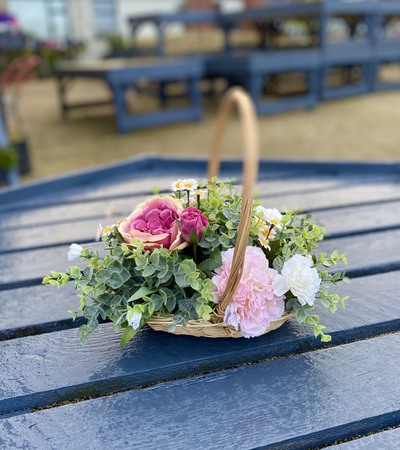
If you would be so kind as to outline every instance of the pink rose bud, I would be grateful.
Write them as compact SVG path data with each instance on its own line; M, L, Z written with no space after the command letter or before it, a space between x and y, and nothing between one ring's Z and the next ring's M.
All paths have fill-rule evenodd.
M183 210L182 205L180 201L168 196L163 197L154 197L138 205L134 211L120 224L118 229L126 243L130 244L132 238L141 241L145 244L145 249L149 250L162 247L171 251L183 249L188 246L179 229L177 221L180 217Z
M200 210L194 207L188 207L182 212L180 220L180 225L181 231L183 238L188 241L193 242L193 233L196 238L199 242L203 234L203 228L208 226L209 223L208 220Z

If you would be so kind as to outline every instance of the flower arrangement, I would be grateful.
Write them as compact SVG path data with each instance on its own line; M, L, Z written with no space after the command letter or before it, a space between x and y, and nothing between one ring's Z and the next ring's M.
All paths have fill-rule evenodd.
M99 235L104 244L101 249L94 247L84 248L76 244L71 245L68 256L70 260L79 258L84 262L83 266L71 266L66 273L53 272L43 279L43 283L61 286L73 280L80 297L80 307L72 312L74 319L81 313L88 321L80 327L81 338L84 343L89 334L95 330L101 320L112 320L115 331L122 331L121 345L126 344L147 323L151 326L155 318L167 318L169 332L176 332L197 323L204 324L221 323L226 330L247 338L259 336L291 316L314 327L314 334L326 342L331 339L313 311L316 303L320 303L334 314L338 304L344 305L346 298L329 292L329 288L344 278L344 273L328 271L340 261L346 263L346 256L335 251L331 255L316 253L317 243L324 238L324 228L310 222L310 215L301 215L288 211L282 214L277 209L267 209L256 199L251 206L251 220L240 278L227 306L221 315L218 307L224 295L233 265L243 198L229 181L219 183L213 177L207 184L200 184L194 179L179 180L173 183L170 195L156 195L137 206L129 216L117 224L99 230Z

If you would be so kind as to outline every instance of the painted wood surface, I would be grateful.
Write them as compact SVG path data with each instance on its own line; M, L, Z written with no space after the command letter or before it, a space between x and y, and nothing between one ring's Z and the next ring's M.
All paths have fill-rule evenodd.
M0 254L6 252L38 248L61 244L94 242L99 225L105 226L116 222L129 213L128 211L118 213L110 207L108 217L101 217L83 220L70 221L61 219L44 224L29 225L23 225L23 220L12 219L13 213L4 221L7 228L0 230L1 237L0 244ZM357 205L353 207L346 207L324 211L317 211L313 213L313 221L320 224L324 225L330 238L342 236L396 228L400 228L400 200L386 203L374 205ZM38 211L36 210L33 215L39 220L43 220L44 210ZM23 216L28 220L32 220L32 214L27 213ZM144 198L136 198L137 203L142 202ZM17 226L11 227L11 222L17 222Z
M100 219L116 208L125 213L135 206L138 202L142 201L152 195L156 189L164 193L169 192L172 181L176 180L178 176L167 179L163 179L145 183L132 182L127 183L123 182L109 189L107 186L98 189L90 195L91 191L71 190L69 195L64 199L42 198L30 204L23 202L21 207L16 208L16 204L9 204L10 209L0 214L0 229L18 226L31 226L42 222L45 215L48 223L52 223L62 216L64 220L69 221L81 218L83 213L87 215L88 213L97 214ZM278 181L272 180L257 183L257 192L270 195L283 195L296 189L301 193L312 192L335 187L339 184L343 185L344 181L335 177L319 177L299 178L298 176L293 179L284 174L284 178Z
M92 241L99 217L104 225L127 212L151 191L154 177L132 180L120 165L121 176L114 176L111 170L73 177L32 188L32 197L26 188L0 199L0 384L0 448L161 448L250 448L305 449L350 438L357 439L340 445L366 445L385 448L398 438L397 430L380 431L400 425L399 358L400 303L397 299L400 286L400 178L396 166L313 165L277 165L275 171L262 172L261 191L263 204L280 208L297 206L313 210L313 217L326 225L331 235L322 245L324 252L337 248L348 253L353 282L338 286L339 293L351 296L345 312L340 310L333 316L319 308L318 312L333 338L332 348L314 338L311 329L292 320L271 334L252 340L213 340L174 336L145 329L123 349L118 348L118 337L109 323L101 324L87 346L81 346L76 328L81 322L72 322L67 310L76 307L78 300L71 286L61 290L37 284L48 269L64 269L69 265L66 256L69 241ZM29 413L31 408L67 401L78 403ZM175 175L168 174L157 180L160 189L166 188ZM55 201L57 189L63 189L59 205ZM39 195L52 185L51 194ZM133 200L133 206L125 209L127 200ZM109 208L120 206L112 215ZM103 180L99 173L109 174Z
M97 195L93 195L86 198L84 194L72 192L70 197L51 206L51 203L47 203L42 198L43 203L30 205L25 208L13 209L0 213L0 232L5 229L11 229L30 227L41 224L66 223L86 217L90 214L99 220L104 220L114 211L118 211L120 215L129 213L139 203L154 194L154 190L159 189L164 193L170 192L170 186L173 180L178 179L175 177L170 179L144 184L132 183L123 183L113 189L101 191L100 187ZM325 178L314 178L308 179L285 179L285 181L272 181L258 182L257 191L261 193L268 193L268 195L281 194L295 189L303 193L316 191L335 186L344 182L333 177ZM16 205L10 205L12 209Z
M219 339L215 340L174 336L145 329L123 349L118 348L119 336L113 332L111 324L102 324L85 347L80 345L77 330L68 330L0 343L0 368L4 376L0 383L0 413L8 413L20 409L111 392L131 387L195 374L211 370L221 369L249 362L306 351L323 346L318 339L314 338L312 328L291 321L273 333L254 339ZM333 316L322 308L318 308L322 323L326 323L333 338L333 346L360 339L400 330L400 301L392 302L400 288L399 272L395 275L387 274L357 279L350 284L342 284L338 289L339 294L351 296L345 311L340 310ZM10 375L18 372L18 379Z
M115 183L119 184L123 180L153 180L166 177L169 173L175 177L190 176L199 177L206 173L207 161L203 159L165 158L158 156L136 158L120 163L110 164L74 174L69 174L52 179L21 186L19 189L6 190L0 191L0 211L5 210L20 209L23 205L56 204L66 199L72 192L85 194L91 187L95 188L100 184L105 187ZM354 162L346 163L333 161L323 162L261 160L259 165L260 169L259 178L263 180L270 179L286 180L288 177L307 178L315 176L338 176L360 181L364 178L377 177L400 177L400 163L382 163ZM242 162L237 160L224 160L221 165L221 177L241 176L242 168ZM51 193L57 191L57 200Z
M49 290L47 286L36 286L11 290L0 291L0 341L33 334L56 331L62 329L76 327L81 324L80 319L72 323L72 317L67 311L76 308L79 300L74 289L74 286L70 283L62 289L53 289Z
M179 449L198 448L225 449L228 442L230 448L247 449L251 448L304 449L331 442L355 433L366 432L384 423L394 423L399 420L400 372L400 335L389 335L374 339L237 368L192 378L188 378L98 399L22 415L3 420L0 442L4 448L20 447L39 448L102 448ZM368 391L368 402L364 401ZM70 436L80 436L76 440Z
M400 445L400 428L396 428L396 429L384 431L379 433L364 437L364 438L357 439L330 447L333 450L398 450Z
M381 266L392 270L400 268L400 254L399 250L400 240L400 230L372 233L368 241L364 235L344 238L325 240L319 247L321 251L328 252L337 249L341 252L347 252L349 263L346 267L346 271L352 276L356 276L379 272ZM66 256L70 245L62 245L53 247L37 249L26 252L19 252L7 254L0 256L0 288L21 287L29 285L39 284L42 278L51 270L64 271L70 266ZM343 266L336 267L342 271Z

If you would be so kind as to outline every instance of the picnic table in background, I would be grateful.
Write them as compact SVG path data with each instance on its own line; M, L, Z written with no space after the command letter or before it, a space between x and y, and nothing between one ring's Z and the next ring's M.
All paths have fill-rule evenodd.
M56 74L58 80L60 104L63 117L72 109L113 103L115 109L116 126L119 133L124 133L133 129L190 120L197 121L201 119L202 114L201 93L197 85L203 75L203 63L201 59L193 57L171 58L125 58L96 61L84 61L64 62L57 65ZM140 114L134 114L127 109L127 95L129 90L137 88L142 81L158 83L162 89L164 84L173 81L185 82L187 89L187 96L191 102L188 106L176 108L166 108L162 110ZM110 89L113 99L104 101L72 104L67 102L66 95L72 81L78 78L103 79ZM161 94L162 106L165 106L165 98Z
M352 282L338 286L338 293L351 296L343 315L339 310L334 317L317 310L332 336L331 344L322 344L307 326L290 321L278 330L254 339L210 339L168 335L145 328L123 349L118 347L119 336L114 333L110 323L101 324L86 346L81 346L76 328L83 320L72 321L67 310L76 308L79 301L72 289L57 290L40 284L41 279L50 269L63 270L69 265L66 256L70 242L93 243L99 221L104 226L124 217L156 188L162 192L169 189L171 181L183 175L201 177L205 174L206 161L153 158L141 159L0 193L0 364L2 375L0 382L0 447L6 449L22 448L39 449L121 448L194 449L316 448L328 444L340 450L362 448L398 450L400 441L400 333L400 247L400 173L398 164L261 162L258 189L264 204L280 208L302 208L313 213L313 217L326 226L329 236L321 245L322 252L338 249L347 253L349 264L346 269ZM241 174L241 164L229 160L222 165L222 178Z

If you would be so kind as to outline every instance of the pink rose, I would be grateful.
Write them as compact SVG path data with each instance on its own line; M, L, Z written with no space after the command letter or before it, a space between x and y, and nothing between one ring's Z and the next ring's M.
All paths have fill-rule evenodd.
M200 210L194 207L188 207L182 212L180 220L180 225L182 236L188 241L190 241L190 235L192 231L194 231L199 242L201 238L203 233L203 227L207 227L209 223L208 220Z
M134 211L124 220L120 224L118 229L126 243L130 244L132 239L136 239L143 242L146 250L163 247L170 251L182 249L189 245L184 239L178 227L177 221L181 216L183 207L180 201L168 196L162 197L154 197L138 205Z

